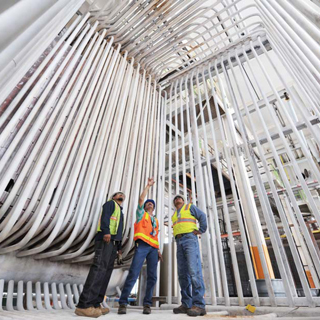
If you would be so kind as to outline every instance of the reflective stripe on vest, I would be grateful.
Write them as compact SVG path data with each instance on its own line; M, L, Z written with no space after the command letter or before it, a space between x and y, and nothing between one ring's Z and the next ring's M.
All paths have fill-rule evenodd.
M172 220L173 230L174 236L181 234L193 232L194 230L198 230L197 224L197 219L192 215L190 210L191 204L187 204L182 207L180 211L179 216L177 211L175 211L175 212L171 218Z
M173 226L179 223L189 222L194 223L196 223L196 219L181 218L179 219L175 222L174 221Z
M109 200L109 201L113 201L115 205L115 209L113 213L110 218L109 230L111 235L116 235L117 233L120 221L121 210L120 207L117 202L113 200ZM101 230L101 223L102 211L100 215L99 221L98 223L97 232L100 232Z
M155 246L159 247L159 242L148 236L143 233L135 233L134 235L135 239L137 236L137 240L139 238L142 240L147 240L144 242L152 242L150 243L157 245ZM142 238L144 239L141 239Z
M154 218L156 222L156 228L154 229L156 233L155 236L151 236L152 230L152 222L147 212L145 212L142 218L139 222L134 224L134 239L135 241L139 239L147 243L151 246L157 248L159 248L158 235L159 228L159 224L157 218Z

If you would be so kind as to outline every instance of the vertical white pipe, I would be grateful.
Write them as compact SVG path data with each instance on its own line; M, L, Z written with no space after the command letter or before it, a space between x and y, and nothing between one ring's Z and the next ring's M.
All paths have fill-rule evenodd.
M69 309L69 307L67 305L66 298L65 294L64 287L63 283L59 283L59 293L61 305L62 309Z
M169 127L169 142L168 140L169 147L169 151L168 158L169 156L168 164L169 168L168 183L168 270L168 284L167 303L172 305L172 297L173 267L172 254L173 240L174 242L172 231L172 226L171 215L173 214L172 209L172 92L174 84L172 84L170 88L169 95L169 124L168 129Z
M206 204L204 184L200 154L199 141L199 134L198 130L196 112L194 92L193 74L192 72L190 79L189 87L191 100L191 110L190 114L191 126L191 130L193 145L193 149L195 160L195 166L197 186L197 191L198 205L201 210L205 212L207 211L206 209L207 205ZM207 232L202 235L201 239L202 249L202 255L204 264L203 271L205 277L209 276L211 295L212 302L214 302L213 298L214 296L214 289L213 270L211 250L209 250L210 247L209 232ZM202 109L202 103L200 94L198 86L199 104L200 109Z
M58 302L57 288L56 283L53 282L51 285L52 300L53 304L53 308L56 310L62 309L61 308Z
M52 310L52 308L50 304L50 299L49 286L48 282L45 282L44 285L44 300L45 308L48 310Z
M19 281L18 283L17 292L17 310L20 311L25 311L23 305L23 289L24 285L23 281Z
M296 296L296 293L291 273L288 273L289 266L284 248L283 249L282 241L279 235L276 223L269 217L273 216L271 207L265 191L263 182L260 177L259 170L254 160L255 156L250 144L248 145L249 138L245 126L239 113L239 108L225 66L223 66L223 70L226 77L230 93L231 94L238 121L240 125L245 147L247 152L250 164L252 164L251 168L255 180L260 202L269 231L275 254L282 279L284 283L285 290L289 300L289 305L293 307L294 303L292 297ZM230 57L228 53L228 58L229 66L236 81L236 86L238 90L242 104L245 106L245 104L242 93L239 88ZM227 114L230 122L232 123L231 117ZM236 55L238 62L239 63L238 55Z
M0 311L3 311L3 299L4 283L4 279L0 279Z
M42 310L44 309L42 303L42 297L41 288L41 284L40 282L36 282L36 306L38 310Z
M32 282L30 281L27 282L26 298L26 302L27 310L31 311L34 310L33 303L33 297Z
M243 243L243 248L246 261L250 284L254 300L256 305L260 304L252 266L251 258L249 250L249 246L246 233L245 227L243 223L238 201L236 194L237 194L234 181L232 171L232 169L229 165L228 168L234 201L236 208L237 217L240 230L241 234L241 238ZM220 154L217 143L213 122L211 111L211 107L207 108L209 117L209 121L215 154L216 160L216 165L220 187L223 204L223 208L228 212L228 208L226 200L226 196L222 173L222 169L220 159ZM203 83L205 91L205 95L208 107L210 104L206 82L204 81ZM218 108L217 103L217 96L212 96L214 100L215 107ZM202 73L203 79L205 79L204 70L203 68ZM212 188L214 192L213 183L211 188ZM207 72L210 72L209 68ZM214 91L214 88L211 89ZM211 197L214 199L214 196ZM213 205L216 206L216 203Z
M13 304L13 296L14 284L14 280L9 280L8 285L7 291L6 304L6 310L9 311L14 311Z

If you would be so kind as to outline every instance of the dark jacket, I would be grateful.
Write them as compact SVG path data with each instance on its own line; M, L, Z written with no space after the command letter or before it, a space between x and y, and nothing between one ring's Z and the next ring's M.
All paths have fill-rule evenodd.
M115 204L113 200L111 200L106 202L103 206L103 210L102 212L100 225L101 231L96 234L95 241L99 241L103 240L103 236L107 234L110 234L110 219L115 209ZM122 208L120 205L121 212L120 216L120 220L117 232L117 234L111 236L111 240L116 241L117 241L117 250L121 250L122 237L123 231L123 227L124 221Z

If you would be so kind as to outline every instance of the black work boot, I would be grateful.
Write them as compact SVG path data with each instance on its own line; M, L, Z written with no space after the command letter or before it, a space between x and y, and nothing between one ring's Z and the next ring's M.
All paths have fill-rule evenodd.
M150 314L151 313L151 309L149 305L145 305L144 307L143 305L143 314Z
M205 308L201 308L196 306L192 306L192 308L190 309L188 309L187 314L190 316L202 316L206 315L206 311Z
M183 305L181 305L178 307L173 309L173 313L175 314L179 314L184 313L182 314L187 314L187 311L190 310L190 309L186 307L186 306L182 304Z
M120 306L119 304L118 313L119 314L126 314L126 309L127 309L126 305L122 304Z

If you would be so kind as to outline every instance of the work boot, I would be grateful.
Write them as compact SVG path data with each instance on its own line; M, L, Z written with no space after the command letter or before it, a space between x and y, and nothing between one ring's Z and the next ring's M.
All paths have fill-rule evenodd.
M196 306L192 306L192 308L190 309L188 309L187 314L190 316L202 316L206 315L206 311L205 308L201 308Z
M143 314L150 314L151 313L151 309L149 305L145 305L144 307L143 305Z
M83 309L79 308L76 308L75 313L76 315L81 316L96 318L100 317L102 314L101 310L98 308L91 307Z
M98 309L100 309L101 313L103 314L101 315L105 315L109 313L110 311L110 309L106 307L99 306Z
M182 304L183 305L181 305L178 307L173 309L173 313L176 314L187 314L187 311L190 310L190 309L186 307L186 306Z
M126 314L126 309L127 309L126 305L122 305L124 304L120 305L119 304L118 313L119 314Z

